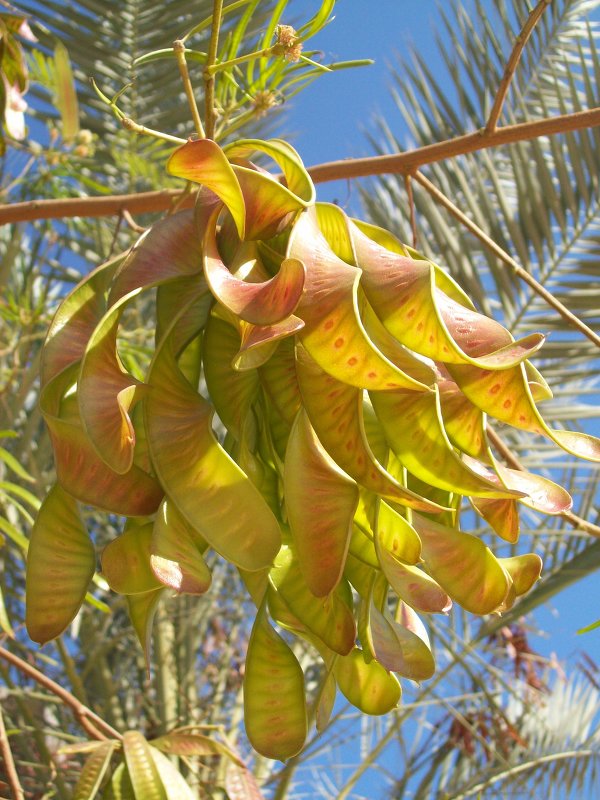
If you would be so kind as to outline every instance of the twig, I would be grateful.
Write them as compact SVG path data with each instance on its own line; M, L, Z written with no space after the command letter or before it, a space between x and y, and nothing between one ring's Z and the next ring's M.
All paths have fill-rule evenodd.
M487 430L488 439L497 450L508 465L512 468L521 471L526 471L526 469L517 457L505 442L500 437L488 423ZM595 525L582 518L570 511L564 511L557 515L569 522L572 526L583 531L596 538L600 538L600 526Z
M412 176L408 174L405 177L405 189L406 189L409 206L410 221L412 237L412 245L415 250L417 247L417 227L415 209L414 198L412 186Z
M315 184L336 180L390 174L410 174L423 165L502 145L600 125L600 107L589 110L502 127L490 134L482 130L402 153L329 162L309 167L308 171ZM112 215L126 208L133 214L164 211L170 208L173 198L181 195L181 190L164 190L134 194L52 200L38 200L12 204L0 205L0 225L22 221L72 217L95 217ZM189 197L189 206L193 205L194 197Z
M539 20L546 9L551 4L552 0L541 0L531 12L516 41L505 68L502 80L495 98L485 129L486 133L495 133L497 125L511 83L525 46Z
M104 740L108 737L121 740L122 735L78 699L74 695L12 652L0 646L0 657L14 666L21 672L49 690L62 700L65 704L71 708L81 725L92 738L99 740Z
M598 347L600 347L600 336L591 329L556 298L470 219L445 195L430 181L421 172L415 172L412 177L424 188L444 207L471 232L504 263L511 267L515 274L525 282L572 326L584 335Z
M25 795L20 783L5 726L1 708L0 706L0 750L4 763L5 774L12 794L13 800L25 800Z
M197 133L200 138L205 138L205 134L202 122L199 113L193 89L189 75L185 53L185 43L178 39L173 42L173 48L177 61L184 88L196 130Z
M214 109L215 95L214 91L215 85L215 77L211 70L217 59L218 43L221 23L223 0L214 0L211 30L211 35L205 72L205 112L206 136L211 139L214 137L215 125L215 107Z

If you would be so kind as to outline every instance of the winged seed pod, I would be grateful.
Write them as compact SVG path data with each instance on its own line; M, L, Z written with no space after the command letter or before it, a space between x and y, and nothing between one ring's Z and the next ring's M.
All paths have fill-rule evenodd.
M370 715L388 712L399 700L400 688L393 673L416 680L428 679L436 669L423 625L416 613L446 613L454 601L475 614L487 614L507 608L538 579L542 563L534 553L498 560L481 539L460 530L460 510L467 499L502 539L517 541L519 504L553 515L570 508L567 491L545 478L506 469L496 461L485 432L487 415L531 433L545 435L572 454L600 461L600 442L591 436L548 429L533 398L549 394L541 377L528 360L542 346L543 336L534 334L516 342L502 325L478 313L466 295L445 272L380 229L348 218L340 208L315 202L314 187L297 153L285 141L245 140L222 149L211 140L190 141L171 155L169 173L202 185L195 210L180 211L155 224L131 250L88 275L63 302L49 331L42 359L42 409L54 443L57 479L36 520L28 561L27 622L31 637L42 643L60 634L76 614L91 576L90 547L76 504L88 504L128 518L122 534L103 551L102 568L111 587L127 596L134 629L148 652L152 620L162 589L201 594L211 585L203 554L210 547L237 567L258 609L248 652L246 709L248 733L257 750L272 758L287 758L302 749L307 725L302 671L291 648L274 630L274 625L312 643L325 662L316 718L325 726L338 686L350 701ZM155 348L142 381L127 373L116 347L125 311L142 292L157 288ZM273 160L284 177L279 181L249 161L256 152ZM272 697L273 682L290 688L285 702L269 707L256 699ZM216 412L228 435L217 437L212 422ZM198 391L202 375L208 396Z

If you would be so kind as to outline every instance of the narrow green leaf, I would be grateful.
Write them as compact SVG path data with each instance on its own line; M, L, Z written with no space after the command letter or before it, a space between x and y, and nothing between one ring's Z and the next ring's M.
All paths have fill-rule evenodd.
M106 774L110 766L110 762L117 745L114 741L101 742L88 757L83 767L73 794L73 800L94 800Z
M148 744L148 748L166 792L167 800L196 800L197 795L191 788L184 778L171 761L161 752L150 744Z
M123 747L125 760L136 800L169 800L158 770L155 764L149 744L140 732L134 731L127 731L123 737Z
M79 130L79 112L75 82L68 51L63 42L58 42L55 47L54 54L54 60L56 76L56 104L61 116L63 140L67 143L73 142Z

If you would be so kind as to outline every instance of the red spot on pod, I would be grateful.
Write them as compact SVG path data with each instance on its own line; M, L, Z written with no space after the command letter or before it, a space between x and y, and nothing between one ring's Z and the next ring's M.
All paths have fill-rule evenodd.
M358 361L358 359L354 356L347 360L348 367L349 366L355 366Z
M340 337L335 340L334 345L338 349L342 347L344 343L344 339L341 337Z
M489 394L495 395L496 394L500 391L502 385L498 384L494 384L489 390Z
M332 319L330 319L325 322L323 327L324 327L325 330L330 330L334 325L334 320Z

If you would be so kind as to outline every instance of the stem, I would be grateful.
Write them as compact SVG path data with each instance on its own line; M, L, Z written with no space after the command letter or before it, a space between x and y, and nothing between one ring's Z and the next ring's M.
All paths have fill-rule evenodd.
M222 13L223 0L214 0L213 9L211 36L206 67L204 72L205 78L205 110L206 136L211 139L214 137L215 121L215 110L214 106L215 98L214 92L215 84L215 80L214 76L211 72L211 68L216 64L217 56L218 44Z
M518 37L506 65L502 80L485 128L486 133L494 133L497 128L497 124L512 80L524 49L536 25L546 9L551 4L552 0L541 0L530 14Z
M205 138L205 134L190 78L185 55L185 45L182 40L178 39L173 42L173 50L175 54L180 73L197 134L201 139Z
M53 693L72 709L79 722L89 735L98 740L105 740L106 736L97 729L102 729L110 738L122 739L121 734L113 728L88 707L78 700L75 696L38 670L13 653L0 646L0 657L7 661L23 673ZM93 720L94 725L89 721Z
M8 784L10 788L13 800L25 800L25 795L20 783L5 726L1 708L0 706L0 753L3 759L5 772Z
M422 186L444 207L471 232L504 263L511 267L516 275L525 282L572 326L593 342L596 346L600 348L600 337L556 298L470 219L448 198L431 182L421 173L417 171L412 177Z
M148 128L135 122L135 121L127 117L121 117L121 124L125 129L141 135L146 135L172 143L180 145L185 144L187 140L163 132Z
M212 76L223 70L258 58L269 57L273 52L272 46L261 50L246 54L223 62L212 64L205 68L205 74Z
M418 239L417 232L417 226L413 191L412 186L412 176L408 173L404 178L410 212L410 220L412 239L412 247L417 250L417 243Z
M389 155L342 160L315 165L307 169L315 184L336 180L372 176L394 173L410 174L423 165L497 146L600 125L600 107L589 110L525 123L501 127L492 133L487 133L483 130L413 150ZM39 219L63 218L77 216L99 217L118 213L126 208L131 214L164 211L170 208L173 199L181 195L181 190L165 190L135 194L53 200L37 200L20 203L0 205L0 224ZM184 141L175 137L167 139L181 145ZM139 132L150 132L141 126ZM193 205L193 197L188 204Z

